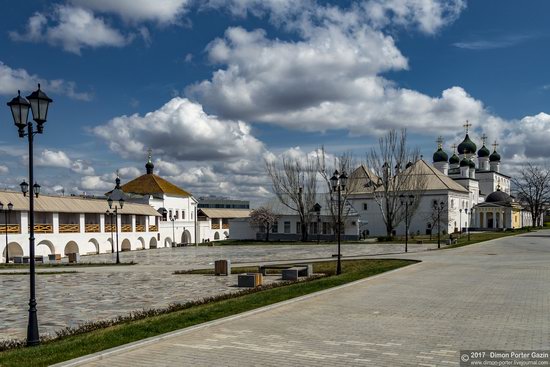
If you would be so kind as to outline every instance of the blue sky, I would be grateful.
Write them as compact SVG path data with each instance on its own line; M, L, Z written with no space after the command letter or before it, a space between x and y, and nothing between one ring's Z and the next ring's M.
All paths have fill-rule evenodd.
M7 103L20 88L25 95L31 92L39 80L53 101L44 134L36 137L36 178L48 192L101 193L112 186L114 171L119 168L124 181L143 173L147 148L153 149L157 172L197 195L211 194L258 199L269 195L269 183L263 173L263 160L286 154L307 154L323 144L331 155L351 150L359 159L389 127L409 129L411 145L420 147L424 156L431 157L438 134L446 139L446 150L463 136L462 124L468 118L473 124L472 136L477 143L482 133L499 142L506 169L511 170L528 161L543 162L548 153L546 143L550 137L550 116L545 113L550 99L549 50L550 27L545 16L550 9L548 1L378 0L351 1L231 0L169 0L154 2L143 0L73 0L12 2L4 1L0 18L0 96ZM7 105L0 114L0 185L13 190L25 176L26 142L18 139Z

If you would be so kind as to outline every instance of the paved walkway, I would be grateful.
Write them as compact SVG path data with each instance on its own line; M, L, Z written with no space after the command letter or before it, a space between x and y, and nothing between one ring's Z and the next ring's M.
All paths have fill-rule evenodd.
M460 349L548 349L550 342L550 230L450 250L419 253L401 256L422 259L422 263L314 296L225 321L181 331L176 335L152 340L135 348L120 349L100 357L71 365L100 366L297 366L457 366Z
M76 326L87 321L110 319L136 310L165 307L172 303L181 303L238 291L236 277L212 277L200 275L173 275L174 270L213 268L213 261L219 259L230 259L233 264L249 262L256 263L268 261L313 258L330 258L337 248L334 244L316 245L260 245L166 248L151 250L125 252L120 254L122 262L134 261L139 265L65 268L39 268L39 272L74 271L78 273L47 275L37 274L37 295L40 335L51 334L68 326ZM29 275L0 275L0 339L24 338L26 334L29 282ZM355 256L402 252L405 246L398 244L372 244L342 245L342 253L346 256ZM112 253L81 257L82 262L102 263L113 262ZM411 251L423 251L436 246L432 244L412 244ZM0 272L25 272L29 269L4 269Z

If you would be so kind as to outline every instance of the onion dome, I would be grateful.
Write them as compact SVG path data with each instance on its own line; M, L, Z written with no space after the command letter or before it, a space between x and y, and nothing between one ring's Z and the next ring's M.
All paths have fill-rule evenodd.
M470 158L468 164L471 169L475 169L476 167L475 162L472 160Z
M145 166L147 175L148 174L153 174L154 170L154 164L152 163L152 159L151 150L149 150L148 159L148 161Z
M470 166L469 161L469 159L465 158L460 161L460 167L468 167Z
M496 149L489 157L490 162L500 162L501 158L500 154L496 152Z
M492 203L499 202L503 202L510 203L513 201L511 197L506 193L501 191L498 187L496 191L488 195L485 201L486 202L494 202Z
M441 146L433 155L433 162L448 162L448 156L446 152L442 150Z
M479 158L485 157L489 157L490 153L489 149L484 145L480 148L477 154Z
M470 140L469 136L467 133L464 139L458 146L458 153L461 154L475 153L477 149L477 148L474 142Z
M449 162L451 164L459 164L460 162L460 158L455 154L454 154L450 157Z

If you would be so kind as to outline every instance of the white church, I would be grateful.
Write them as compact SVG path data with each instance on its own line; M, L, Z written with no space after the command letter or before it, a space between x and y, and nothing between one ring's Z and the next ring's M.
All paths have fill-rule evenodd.
M531 215L510 194L511 178L501 172L501 157L497 150L498 144L493 144L493 153L486 146L486 136L482 135L482 147L478 149L476 145L471 139L468 132L469 124L465 124L466 134L459 146L453 145L453 153L451 157L443 150L443 140L439 137L437 150L433 155L433 160L431 164L422 159L408 165L414 165L414 172L425 176L426 185L420 197L417 208L409 219L409 234L435 234L434 203L442 205L443 209L440 213L443 234L477 230L501 230L533 226ZM375 198L375 191L379 189L377 183L379 179L364 165L355 170L351 177L359 177L363 181L362 188L351 194L350 201L360 215L362 225L360 230L361 236L386 236L386 229L381 210ZM394 235L404 235L406 230L404 220L394 231ZM407 174L406 168L402 174Z

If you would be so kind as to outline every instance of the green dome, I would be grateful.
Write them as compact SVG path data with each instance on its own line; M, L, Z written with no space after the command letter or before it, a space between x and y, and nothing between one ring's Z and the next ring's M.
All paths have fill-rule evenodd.
M489 160L492 162L500 162L501 158L500 154L496 152L496 150L490 155Z
M485 147L487 146L483 145L482 148L479 149L478 153L478 157L489 157L490 153L490 151Z
M448 156L446 152L441 149L443 148L439 148L433 155L433 161L434 163L439 162L447 162L448 160Z
M465 154L469 153L472 154L476 152L477 148L475 144L470 139L468 134L467 133L464 139L458 146L458 153L461 154Z
M469 164L468 162L470 168L475 169L475 167L476 167L474 162L473 160L469 160Z
M449 160L449 163L452 164L459 164L460 162L460 158L455 154L453 154Z
M465 158L460 161L460 167L468 167L470 166L469 161L467 158Z

